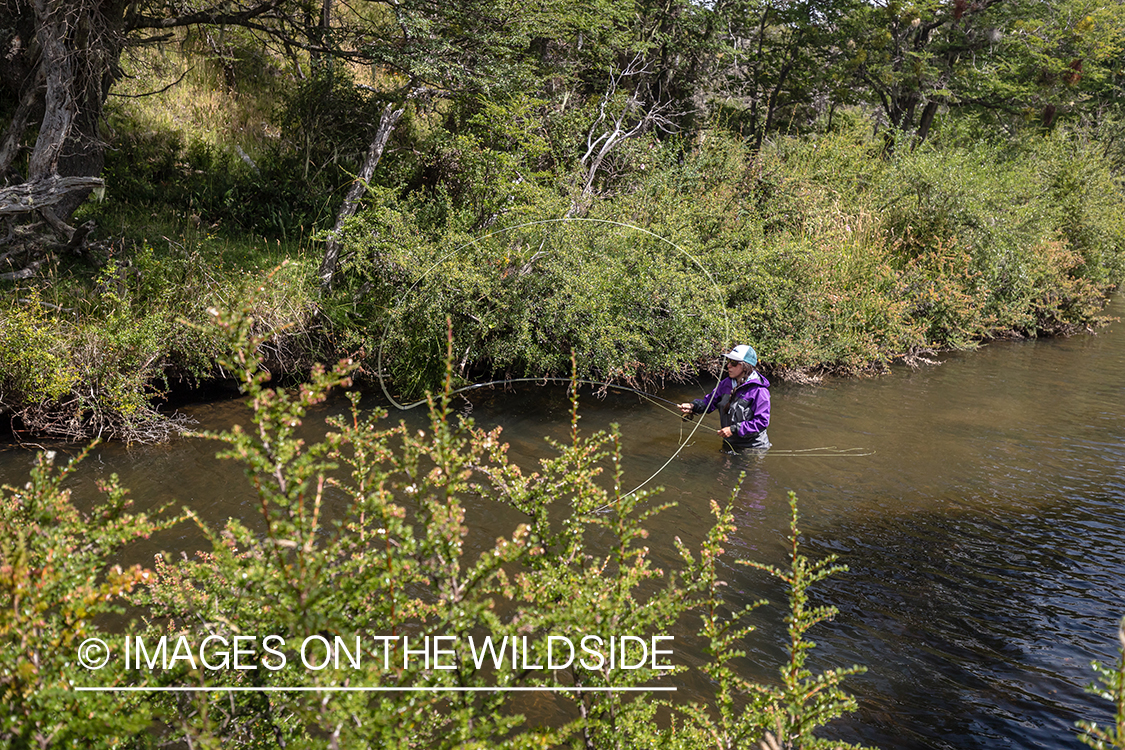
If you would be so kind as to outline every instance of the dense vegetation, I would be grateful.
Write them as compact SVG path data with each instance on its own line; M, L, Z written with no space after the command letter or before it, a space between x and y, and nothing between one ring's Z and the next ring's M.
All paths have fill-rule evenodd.
M1123 5L1080 1L874 4L845 0L777 6L770 2L493 4L239 2L200 8L184 3L40 2L1 9L0 114L9 122L0 145L3 305L0 327L0 407L39 433L158 439L176 426L159 418L153 398L178 384L221 378L218 343L199 331L209 309L254 305L261 330L278 330L266 353L270 371L304 377L313 363L348 353L370 378L381 364L396 394L413 397L439 382L443 320L453 318L459 376L564 374L572 350L583 375L642 383L697 372L720 347L751 340L771 372L791 377L868 369L994 336L1068 333L1096 326L1104 297L1125 275Z

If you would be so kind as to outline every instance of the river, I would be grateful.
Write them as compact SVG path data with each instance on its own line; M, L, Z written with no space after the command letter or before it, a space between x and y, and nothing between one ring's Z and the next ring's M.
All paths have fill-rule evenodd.
M814 558L834 553L851 569L820 586L817 603L834 603L840 615L814 630L813 669L862 663L869 670L846 683L859 700L859 711L831 726L824 734L884 748L1078 748L1075 720L1110 721L1110 705L1082 690L1094 678L1088 662L1116 658L1116 626L1125 608L1125 326L1116 322L1094 334L1060 339L993 342L974 352L941 355L940 363L872 378L825 381L815 385L774 385L770 436L776 450L762 459L722 455L711 416L674 461L653 480L677 506L654 519L651 543L660 562L672 562L671 537L697 542L711 523L707 500L728 498L741 470L748 475L735 501L738 530L728 555L784 565L789 489L800 495L804 551ZM213 460L216 446L196 439L155 447L98 446L74 481L80 503L93 478L117 472L141 508L184 503L216 525L230 515L253 518L255 510L239 468ZM638 485L664 464L692 425L632 394L611 394L603 399L583 398L583 429L620 424L629 481ZM501 424L514 456L529 463L547 452L543 434L565 435L568 409L563 389L527 387L513 392L477 392L461 403L481 425ZM761 611L742 666L753 678L770 679L780 662L784 627L776 608ZM724 571L735 599L783 601L782 590L753 570L729 564ZM188 408L204 429L220 429L245 413L240 403L225 402ZM149 562L157 548L192 548L199 538L182 528L129 551L134 561ZM29 452L10 445L0 452L0 481L25 482ZM668 389L660 395L674 401L698 397L710 383ZM1125 301L1118 294L1106 313L1125 318ZM687 699L698 686L684 679L679 695Z

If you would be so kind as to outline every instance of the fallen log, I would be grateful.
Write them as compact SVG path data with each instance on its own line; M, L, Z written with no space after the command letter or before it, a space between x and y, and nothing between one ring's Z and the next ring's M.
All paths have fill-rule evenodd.
M0 216L11 216L29 213L58 204L67 193L77 190L92 189L104 185L104 181L99 177L76 176L63 177L54 176L7 187L0 188Z

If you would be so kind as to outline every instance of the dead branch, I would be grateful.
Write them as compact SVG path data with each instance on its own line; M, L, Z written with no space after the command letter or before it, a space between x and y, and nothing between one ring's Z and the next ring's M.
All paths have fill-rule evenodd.
M646 103L639 89L628 95L620 109L613 111L617 93L623 81L632 77L645 75L650 70L639 54L622 71L611 75L606 91L598 105L598 114L588 131L586 141L587 149L580 161L587 169L586 178L580 195L567 212L568 217L583 213L589 201L597 174L607 156L624 141L652 128L670 132L673 127L670 103Z
M13 281L26 279L34 276L45 259L40 258L27 266L17 271L4 273L0 274L0 281Z
M123 98L141 98L160 94L166 92L174 86L182 81L187 74L193 70L195 66L193 66L184 70L179 77L167 85L157 90L138 94L123 94L112 92L108 92L107 96L113 96Z
M394 109L393 104L387 104L384 109L374 136L359 174L348 191L331 234L326 244L325 255L320 268L320 281L324 289L330 289L334 278L340 248L339 234L345 222L353 215L381 157L393 128L404 113L404 108Z
M75 234L75 229L57 216L57 215L50 207L40 206L38 212L52 229L67 240L71 240Z
M55 175L41 179L30 181L8 187L0 188L0 216L8 216L26 214L55 205L69 192L96 188L104 185L102 178L82 176L62 177Z

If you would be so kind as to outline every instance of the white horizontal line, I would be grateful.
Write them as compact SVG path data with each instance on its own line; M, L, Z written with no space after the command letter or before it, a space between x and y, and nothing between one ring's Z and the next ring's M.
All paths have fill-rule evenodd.
M676 691L677 687L574 687L570 686L546 687L533 686L523 687L361 687L336 686L320 687L295 686L291 687L278 687L164 686L124 686L122 687L74 687L76 692L582 692L661 692Z

